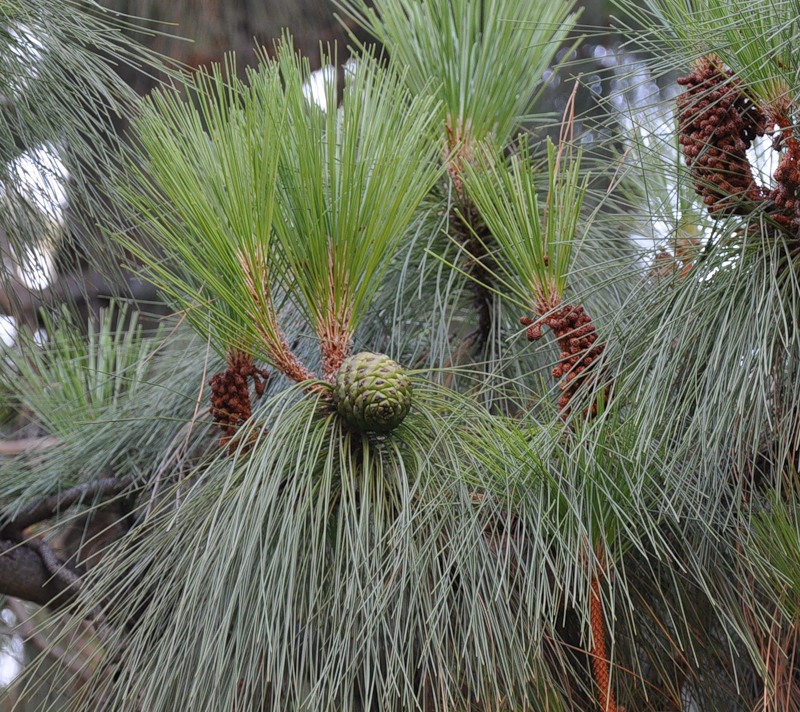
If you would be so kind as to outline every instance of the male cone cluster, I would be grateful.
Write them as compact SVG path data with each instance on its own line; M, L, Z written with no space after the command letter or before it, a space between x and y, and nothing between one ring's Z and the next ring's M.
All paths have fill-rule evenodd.
M263 395L269 375L266 371L257 368L248 354L235 352L229 355L226 371L219 372L212 377L209 383L211 390L211 414L214 421L224 433L222 444L228 443L238 430L251 416L252 410L249 388L249 379L253 380L256 396Z
M756 136L764 135L766 120L764 113L750 101L735 78L720 67L718 59L703 57L697 63L690 74L676 81L686 89L678 98L679 140L687 166L691 169L696 191L702 198L712 215L747 215L765 197L754 178L747 152Z
M359 432L385 433L395 429L403 420L411 407L412 389L411 381L401 366L384 354L362 352L345 359L334 377L332 385L332 400L337 412L350 427Z
M519 322L526 327L527 340L535 341L542 337L542 326L550 327L559 345L561 352L559 362L552 371L553 377L560 379L561 395L558 401L559 410L564 414L569 413L570 405L580 383L586 379L586 371L598 360L605 348L605 344L598 341L598 334L591 318L582 305L567 304L541 318L522 317ZM598 403L594 403L589 414L596 415ZM592 378L597 375L592 371Z
M759 206L765 209L775 223L795 234L800 226L800 145L790 113L791 105L783 98L765 106L756 105L744 92L741 82L721 65L719 58L709 55L698 60L690 73L676 81L686 89L678 98L679 139L686 164L690 169L696 191L703 199L711 215L717 218L733 215L748 215ZM773 175L775 186L770 190L757 185L747 153L755 137L772 133L774 150L781 154Z

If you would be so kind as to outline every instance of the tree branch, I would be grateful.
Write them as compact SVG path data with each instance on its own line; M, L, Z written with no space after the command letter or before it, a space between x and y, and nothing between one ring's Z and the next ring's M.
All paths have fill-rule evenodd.
M65 562L61 561L53 550L45 540L34 537L26 541L25 545L34 549L39 555L42 562L49 573L67 587L73 587L77 593L80 587L80 578Z
M11 440L0 440L0 456L14 456L30 451L47 449L55 446L59 443L59 439L49 436L39 437L23 438Z
M18 512L16 516L2 515L0 531L0 563L0 594L11 596L52 608L59 608L72 600L80 589L80 579L68 565L60 560L52 549L43 540L32 538L24 540L23 530L34 524L50 518L87 498L94 497L107 497L119 494L131 485L132 477L120 478L105 478L82 484L32 504Z
M72 601L77 593L77 588L69 584L62 578L53 576L37 552L25 545L12 541L0 539L0 593L52 608L59 608Z
M10 281L0 288L0 312L17 318L21 323L33 328L40 325L39 310L49 306L67 303L82 306L86 314L95 313L101 304L106 304L113 296L119 296L139 302L156 302L158 298L157 290L152 284L138 277L131 275L122 283L112 283L95 270L87 269L82 271L61 274L49 285L41 290L30 289L22 283Z
M32 525L54 516L65 509L90 497L104 497L116 495L128 488L132 482L131 476L123 478L104 478L79 485L42 500L20 510L16 516L6 520L0 532L9 533L13 532L18 533Z

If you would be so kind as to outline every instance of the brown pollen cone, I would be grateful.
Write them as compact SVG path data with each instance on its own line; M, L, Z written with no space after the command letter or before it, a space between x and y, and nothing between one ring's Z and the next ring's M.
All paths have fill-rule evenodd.
M604 351L606 345L598 340L598 335L592 320L582 305L566 304L538 319L524 317L520 319L520 323L527 327L526 334L530 341L541 339L543 326L550 327L559 345L561 353L559 362L552 371L553 377L560 379L561 395L558 401L559 410L565 415L569 414L571 401L580 384L590 375L595 376L594 371L589 371ZM587 414L593 416L597 414L596 402Z
M679 126L679 140L686 164L690 168L696 192L702 197L711 215L718 217L729 215L747 215L768 196L756 183L746 153L756 136L764 135L767 122L766 115L744 95L739 82L729 73L723 70L716 58L702 57L690 73L677 81L686 89L677 99Z
M795 232L800 228L800 201L797 196L800 188L800 143L795 135L793 125L788 113L788 107L782 106L773 112L778 129L773 141L773 148L783 151L773 176L776 186L770 193L770 199L774 201L775 211L772 215L773 219L783 227Z
M228 444L236 433L239 427L249 419L252 412L249 384L249 379L253 380L255 394L258 398L264 393L269 374L264 370L257 368L249 355L241 352L235 352L229 355L227 368L213 376L209 382L211 389L211 415L224 434L220 441L221 445Z

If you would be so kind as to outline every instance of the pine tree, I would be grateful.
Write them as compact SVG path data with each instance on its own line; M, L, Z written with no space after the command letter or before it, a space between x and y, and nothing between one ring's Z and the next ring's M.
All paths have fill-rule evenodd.
M338 74L337 48L324 49L323 101L310 95L311 66L285 34L242 73L234 58L175 78L144 101L114 105L133 122L130 143L94 143L69 135L96 165L111 204L90 203L111 249L157 289L173 312L156 330L146 328L138 305L116 304L86 326L66 306L42 313L43 333L21 332L0 363L8 406L39 439L1 464L0 586L23 631L42 650L5 695L26 709L270 711L795 710L800 702L796 648L800 576L798 312L800 145L796 136L798 10L796 3L726 0L624 2L632 47L650 58L650 72L677 87L677 99L620 110L622 96L607 97L607 125L620 130L602 151L575 132L575 89L561 116L536 114L536 100L564 48L584 32L570 3L547 0L339 0L341 15L383 49L353 37L355 58ZM91 53L69 70L96 79L106 102L120 86ZM105 28L106 20L77 3L57 26ZM82 110L97 104L55 73L63 104ZM51 113L32 111L27 122L53 132ZM632 235L658 232L656 248L644 250ZM23 21L0 1L7 27ZM38 236L22 230L17 255ZM115 34L110 56L131 46Z

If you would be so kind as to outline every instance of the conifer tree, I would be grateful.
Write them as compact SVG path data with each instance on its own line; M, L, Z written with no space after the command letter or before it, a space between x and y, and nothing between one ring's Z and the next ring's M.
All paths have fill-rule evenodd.
M112 202L93 213L115 253L158 289L173 315L151 331L134 304L117 304L86 326L66 307L42 313L42 333L22 332L0 361L6 400L35 446L0 462L0 587L22 633L41 650L4 694L21 709L151 711L520 712L526 710L796 710L800 701L796 652L800 595L798 258L800 143L796 134L799 12L789 0L655 0L622 2L632 43L678 98L621 111L623 96L606 98L617 142L600 150L575 132L574 91L560 117L537 114L536 99L562 54L585 33L569 1L339 0L342 18L383 49L353 37L355 58L338 74L336 47L325 47L322 98L310 95L311 69L286 34L243 73L234 59L184 74L143 101L116 105L131 119L131 142L83 147L82 160L96 160ZM104 19L79 2L63 27L83 18L103 38ZM69 68L115 97L115 79L71 63ZM82 109L79 92L56 73L64 101ZM32 111L30 125L54 129L51 115ZM8 28L15 22L18 2L0 4ZM106 53L134 52L119 36ZM632 236L656 235L652 250Z

